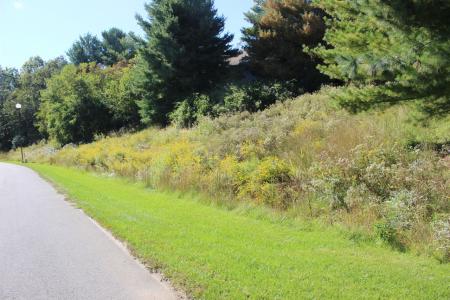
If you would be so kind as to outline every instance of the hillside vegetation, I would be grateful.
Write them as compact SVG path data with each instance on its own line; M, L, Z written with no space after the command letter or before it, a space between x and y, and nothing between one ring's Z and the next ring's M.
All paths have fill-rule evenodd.
M213 299L394 298L449 299L448 272L450 256L450 63L450 0L374 0L352 1L330 0L253 0L254 6L243 14L240 49L236 49L234 36L226 31L227 18L221 15L213 0L149 0L137 21L144 34L140 36L111 27L98 36L82 34L64 56L46 61L32 56L20 69L0 67L0 146L0 159L20 161L22 146L30 166L64 189L85 211L126 242L146 262L157 268L194 297ZM234 9L243 8L243 1L236 1Z
M316 94L305 95L296 99L276 104L264 111L252 114L244 113L224 116L214 119L203 118L198 126L188 129L168 128L162 129L152 128L140 132L99 137L96 142L80 146L68 145L60 149L43 143L26 149L27 160L77 167L138 180L153 188L201 192L213 200L231 208L240 202L262 205L282 211L287 216L322 220L326 224L341 224L351 229L357 239L379 239L402 251L408 249L433 255L443 262L449 259L449 216L450 174L447 160L434 143L427 148L427 141L449 140L449 121L432 124L427 128L409 122L410 108L397 107L382 113L349 114L335 106L329 96L341 89L327 88ZM18 151L10 153L9 159L18 158ZM421 147L415 147L419 140Z

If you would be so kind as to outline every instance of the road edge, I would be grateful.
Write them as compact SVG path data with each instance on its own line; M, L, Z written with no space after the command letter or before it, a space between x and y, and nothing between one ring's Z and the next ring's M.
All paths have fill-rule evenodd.
M31 163L25 164L18 162L18 163L9 161L4 163L2 160L2 163L15 165L29 169L36 174L43 180L52 186L58 194L60 194L66 203L67 203L75 209L79 210L86 217L114 243L141 268L145 271L148 272L151 277L160 282L163 287L175 295L176 299L181 300L187 300L192 299L180 288L172 284L169 278L168 278L158 269L153 268L147 265L139 259L134 250L124 241L115 236L112 232L105 228L98 222L84 211L81 207L78 206L77 202L68 195L65 189L33 168L29 166Z

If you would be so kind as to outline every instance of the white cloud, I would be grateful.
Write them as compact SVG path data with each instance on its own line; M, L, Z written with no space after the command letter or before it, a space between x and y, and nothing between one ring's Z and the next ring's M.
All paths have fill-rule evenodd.
M13 6L16 10L20 10L24 8L24 3L20 0L14 0L13 2Z

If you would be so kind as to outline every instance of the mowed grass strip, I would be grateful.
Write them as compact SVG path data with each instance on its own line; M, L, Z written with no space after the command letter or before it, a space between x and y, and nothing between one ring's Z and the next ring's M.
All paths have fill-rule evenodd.
M432 259L394 252L384 247L368 243L356 244L335 230L278 223L203 204L176 194L152 191L138 184L133 184L122 179L108 178L78 170L46 165L31 164L32 168L56 184L87 213L129 246L142 261L152 267L158 268L177 286L183 288L191 297L203 299L361 299L365 298L418 299L450 299L450 265L441 265Z

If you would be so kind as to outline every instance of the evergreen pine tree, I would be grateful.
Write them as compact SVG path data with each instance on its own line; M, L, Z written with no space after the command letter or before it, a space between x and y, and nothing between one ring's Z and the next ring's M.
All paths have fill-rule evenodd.
M72 63L78 65L82 63L89 63L93 62L98 63L103 63L104 48L102 42L95 36L89 33L82 36L78 39L67 52L67 55Z
M250 66L255 74L264 78L282 80L297 80L301 87L309 91L316 90L327 79L316 68L319 61L304 51L304 46L316 46L322 41L325 30L322 11L316 7L312 6L307 0L255 0L255 6L246 15L247 21L253 25L243 29L243 40L246 45L245 49L249 56Z
M102 62L104 65L111 66L119 62L124 61L128 61L134 58L142 41L132 32L128 33L128 34L117 28L113 28L102 32L102 37L103 51Z
M156 0L146 6L148 20L138 16L138 20L147 37L147 44L141 52L141 69L144 75L143 86L147 93L146 100L141 102L141 114L144 122L149 123L166 124L168 120L168 115L178 103L195 93L202 93L212 88L223 76L228 67L228 59L238 53L230 46L233 36L224 32L224 17L218 16L212 0Z
M355 1L321 0L316 2L332 16L329 21L330 29L326 32L325 41L333 47L320 47L314 51L325 61L320 70L331 77L345 81L349 84L348 89L336 96L345 107L354 112L378 106L383 107L402 102L415 102L427 115L444 116L450 113L450 28L447 23L450 18L450 2L446 0L367 0Z

